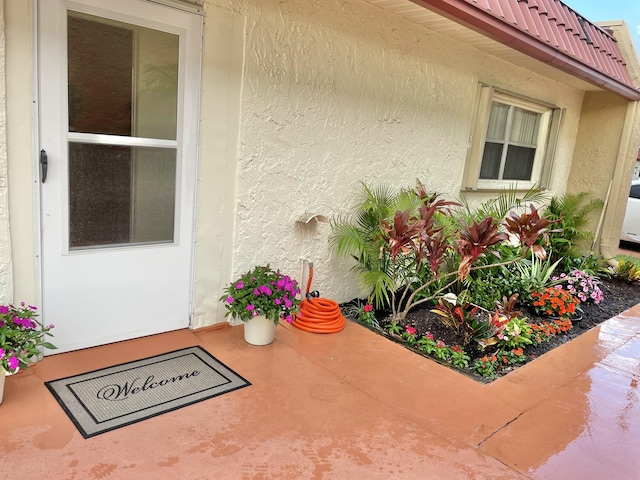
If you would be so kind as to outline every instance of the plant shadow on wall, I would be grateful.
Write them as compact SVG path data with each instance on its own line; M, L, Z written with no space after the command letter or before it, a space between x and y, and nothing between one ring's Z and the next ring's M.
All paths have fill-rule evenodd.
M541 189L533 188L519 196L515 189L507 190L476 208L472 208L464 197L458 201L444 200L438 193L430 192L418 181L417 186L396 191L384 186L375 188L362 184L355 216L333 221L330 243L339 255L350 256L355 260L353 268L369 296L363 300L357 299L342 306L346 316L411 349L485 382L501 376L640 302L640 288L637 277L640 266L620 263L616 270L606 265L606 261L590 252L581 252L579 241L589 241L588 215L602 207L602 201L587 198L586 194L548 198Z

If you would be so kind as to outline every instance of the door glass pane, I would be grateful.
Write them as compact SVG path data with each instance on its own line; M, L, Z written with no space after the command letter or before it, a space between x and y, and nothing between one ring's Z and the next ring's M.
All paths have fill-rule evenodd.
M172 140L176 140L178 76L179 37L176 35L76 12L68 12L68 83L69 105L69 132L76 132L140 137Z
M174 236L176 149L83 144L71 142L69 146L69 196L70 208L69 241L71 249L113 245L173 242Z

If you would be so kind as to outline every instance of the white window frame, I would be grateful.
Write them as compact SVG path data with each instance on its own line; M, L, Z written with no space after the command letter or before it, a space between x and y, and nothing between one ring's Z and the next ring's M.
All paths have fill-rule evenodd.
M469 145L462 187L463 190L500 190L513 187L519 190L526 190L536 186L548 188L563 110L557 107L546 103L533 100L507 92L497 90L490 86L484 85L479 85L477 95L478 100L473 114ZM540 121L536 143L536 151L530 181L510 180L483 179L479 178L482 164L490 113L493 102L498 102L540 114Z

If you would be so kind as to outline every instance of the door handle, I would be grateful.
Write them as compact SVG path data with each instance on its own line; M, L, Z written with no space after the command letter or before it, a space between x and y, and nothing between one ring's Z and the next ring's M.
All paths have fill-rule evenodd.
M46 152L43 148L40 152L40 159L41 175L41 179L42 183L45 183L47 177L48 167L48 160Z

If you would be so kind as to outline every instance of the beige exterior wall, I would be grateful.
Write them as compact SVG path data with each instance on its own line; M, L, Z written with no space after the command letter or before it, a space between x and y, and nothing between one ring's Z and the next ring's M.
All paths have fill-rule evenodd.
M300 278L302 257L314 261L314 289L341 302L360 294L348 260L336 258L327 245L330 227L324 223L296 224L294 220L307 210L338 215L349 213L359 181L400 186L413 185L417 177L429 188L457 197L461 184L477 82L482 82L565 108L566 112L552 180L553 192L562 192L566 183L579 120L583 92L557 83L415 25L360 1L209 0L205 4L208 24L215 21L217 8L231 13L239 23L246 23L243 40L244 64L242 80L241 123L237 163L237 199L234 232L234 276L256 264L268 262ZM204 209L216 210L218 205L200 202L200 220L211 217ZM221 285L232 279L227 273ZM202 157L203 169L208 158Z
M198 180L197 224L194 311L194 327L200 327L224 320L225 309L218 299L221 295L220 289L231 278L233 265L233 251L235 216L236 174L242 79L244 20L229 10L209 7L205 20L203 53L201 112L200 165Z
M572 193L586 191L590 192L596 197L607 201L606 214L601 225L600 238L596 250L606 258L616 255L629 192L629 184L633 174L640 146L640 110L636 102L628 102L614 95L603 92L590 92L585 94L576 145L567 190ZM640 87L640 62L627 26L624 22L613 21L600 23L605 28L613 30L620 49L626 61L628 70L635 85ZM591 227L596 232L599 219L594 217Z
M33 56L32 47L32 34L31 1L5 1L6 71L5 81L6 89L6 106L7 124L6 128L9 192L11 253L13 277L13 301L37 302L39 297L39 287L36 272L35 212L34 165L32 107L33 94L32 67ZM4 243L1 250L5 250Z
M6 100L5 77L6 69L5 54L6 50L5 33L5 23L4 4L0 1L0 304L5 304L13 301L13 277L11 257L11 248L9 222L9 205L8 172L6 134Z
M600 231L602 252L603 256L610 257L616 254L629 191L629 184L632 176L638 149L640 126L640 117L635 105L611 94L590 92L585 95L582 111L582 115L567 189L570 193L589 192L595 197L607 201L606 215ZM598 223L598 217L594 215L591 228L595 233Z
M552 193L564 192L577 139L589 134L580 117L582 108L595 115L598 109L582 91L550 80L415 25L358 0L206 0L205 21L195 292L195 327L223 321L224 310L217 300L231 279L258 263L268 263L301 279L301 258L313 261L315 268L313 289L340 302L360 294L349 260L334 257L328 246L329 226L323 223L300 224L295 221L306 210L331 216L348 214L359 182L397 186L413 185L419 177L427 187L453 197L458 196L463 174L475 94L478 81L566 109L553 171ZM35 204L34 159L31 100L32 96L31 1L6 2L7 6L7 130L14 292L21 300L36 301L38 293ZM612 98L616 121L624 103ZM489 196L477 193L478 202Z

